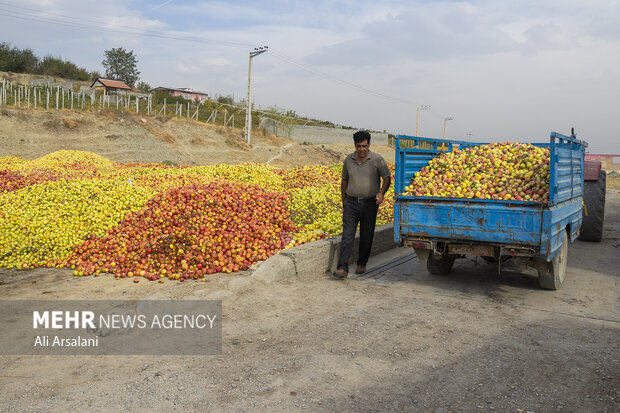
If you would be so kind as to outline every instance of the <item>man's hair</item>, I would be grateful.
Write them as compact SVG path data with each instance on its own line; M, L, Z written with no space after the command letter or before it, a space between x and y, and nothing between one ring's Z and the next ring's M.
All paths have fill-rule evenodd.
M358 131L353 134L354 143L359 143L365 140L367 140L370 145L371 135L368 131Z

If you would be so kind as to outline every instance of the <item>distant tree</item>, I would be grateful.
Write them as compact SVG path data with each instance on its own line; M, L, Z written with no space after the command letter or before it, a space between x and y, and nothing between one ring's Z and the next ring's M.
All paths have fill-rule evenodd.
M137 69L137 58L132 51L128 51L121 47L119 48L113 48L104 52L105 58L102 62L102 64L106 70L105 77L124 81L129 86L133 88L140 75L140 73Z
M33 73L38 62L38 59L31 49L25 49L21 50L15 47L11 48L9 44L3 41L0 45L0 70L21 73Z
M38 62L36 69L36 73L39 74L76 80L85 81L90 80L91 75L85 68L80 68L76 65L68 60L64 60L60 57L55 57L48 55Z
M217 98L217 102L220 103L232 105L234 104L234 100L232 96L228 95L226 96L218 96Z
M151 86L147 83L143 81L140 81L135 88L141 92L147 93L151 90Z

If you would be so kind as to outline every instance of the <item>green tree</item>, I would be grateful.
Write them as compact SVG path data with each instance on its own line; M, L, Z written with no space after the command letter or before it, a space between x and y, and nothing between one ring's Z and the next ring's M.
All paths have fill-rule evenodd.
M147 83L143 81L139 81L136 87L140 92L148 93L151 89L151 86Z
M232 96L230 95L226 95L228 96L218 96L217 98L217 102L220 103L232 105L234 104L234 100Z
M0 71L8 71L22 73L33 73L39 59L36 57L31 49L25 49L21 50L14 47L12 48L7 42L2 42L0 45Z
M106 70L106 77L124 81L128 86L133 87L138 79L140 74L137 68L137 58L132 51L127 51L122 47L117 48L113 48L104 52L105 58L102 62L102 64Z

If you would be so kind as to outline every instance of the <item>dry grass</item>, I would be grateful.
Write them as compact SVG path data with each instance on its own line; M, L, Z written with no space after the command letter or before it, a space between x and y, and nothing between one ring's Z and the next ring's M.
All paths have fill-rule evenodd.
M65 127L69 129L74 129L77 127L77 123L74 121L70 119L63 118L62 121Z
M153 127L147 123L142 125L144 126L143 127L152 134L163 140L167 143L171 145L173 145L177 143L177 141L174 136L170 134Z
M204 145L205 143L205 139L197 135L195 135L192 137L191 144L194 145Z

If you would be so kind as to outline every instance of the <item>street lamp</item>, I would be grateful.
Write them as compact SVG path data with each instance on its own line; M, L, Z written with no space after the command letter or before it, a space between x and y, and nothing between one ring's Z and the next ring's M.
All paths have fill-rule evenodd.
M418 136L419 124L419 111L422 110L428 109L432 106L428 105L423 105L416 108L416 137Z
M446 117L445 119L444 117L443 134L443 138L445 138L446 125L447 121L453 120L455 118L453 117Z
M261 47L255 48L249 54L248 82L247 97L246 122L245 128L246 130L246 141L248 145L250 144L251 128L252 121L251 110L251 74L252 58L261 54L267 51L268 46Z

